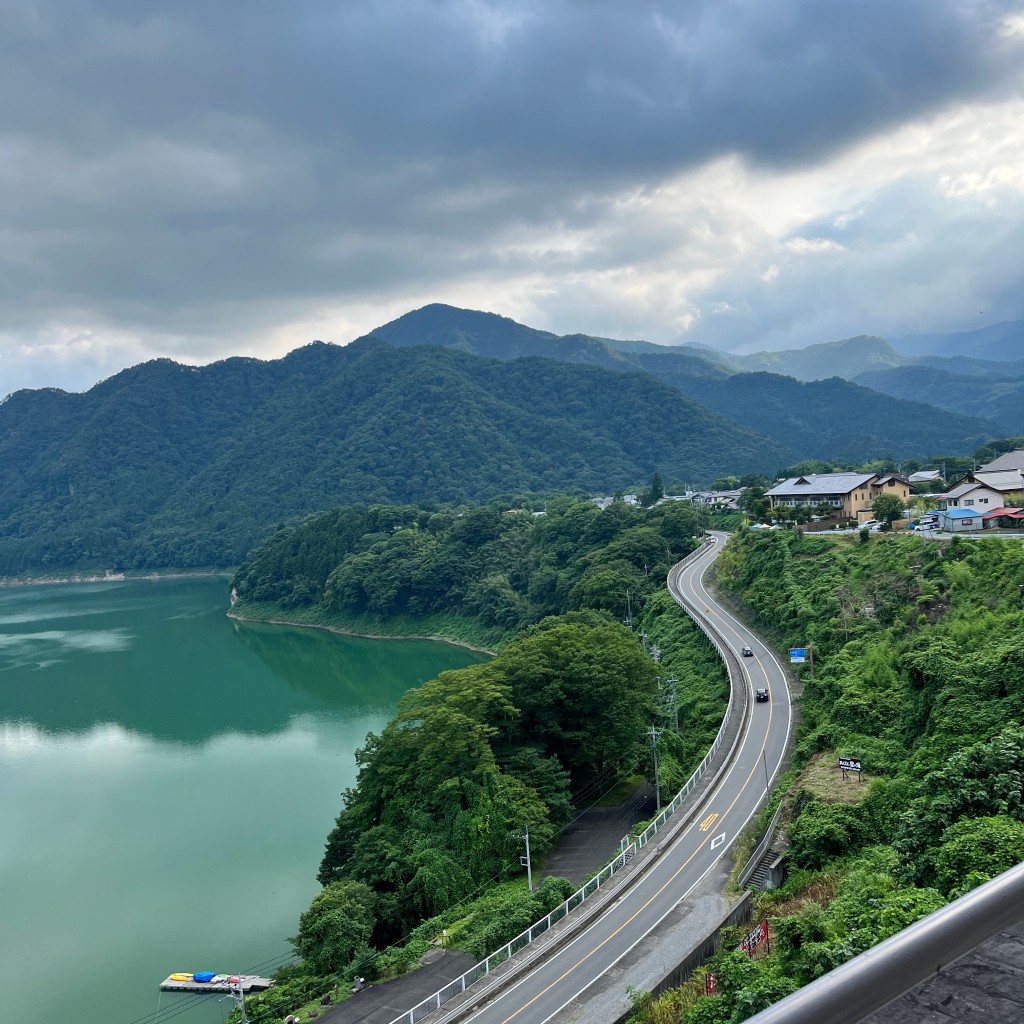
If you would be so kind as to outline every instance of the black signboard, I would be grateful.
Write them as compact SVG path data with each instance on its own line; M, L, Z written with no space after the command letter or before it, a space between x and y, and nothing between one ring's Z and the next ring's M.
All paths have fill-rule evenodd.
M844 771L862 772L862 768L861 761L858 759L839 757L839 767Z

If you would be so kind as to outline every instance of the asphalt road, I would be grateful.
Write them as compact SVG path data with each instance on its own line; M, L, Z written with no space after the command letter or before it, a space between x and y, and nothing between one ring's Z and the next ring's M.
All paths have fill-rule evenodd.
M704 586L704 575L724 545L727 534L715 534L703 554L669 574L669 589L677 599L687 601L717 632L721 642L738 656L748 688L768 687L772 698L766 703L753 703L735 758L706 797L690 825L668 846L629 890L584 932L467 1019L476 1024L541 1024L556 1017L561 1010L578 998L585 999L586 990L643 939L686 896L726 852L758 808L778 773L787 743L792 714L785 673L777 658L723 607L718 604ZM754 657L739 657L744 644L753 648Z

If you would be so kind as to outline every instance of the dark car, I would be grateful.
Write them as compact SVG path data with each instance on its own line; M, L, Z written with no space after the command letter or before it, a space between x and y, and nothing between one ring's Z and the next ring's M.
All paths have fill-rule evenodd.
M752 657L753 653L752 649L748 646L743 646L741 650L742 657Z
M769 690L765 687L758 687L755 692L756 702L769 702Z

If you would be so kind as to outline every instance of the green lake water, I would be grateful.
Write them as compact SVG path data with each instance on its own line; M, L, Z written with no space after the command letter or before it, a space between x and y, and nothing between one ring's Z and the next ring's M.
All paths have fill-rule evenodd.
M4 1019L25 1024L164 1024L218 1024L231 1008L226 998L158 994L157 984L174 970L263 973L288 959L299 915L318 889L314 876L344 788L355 781L354 750L389 720L403 692L440 672L480 661L480 656L456 647L425 642L359 640L319 631L232 622L226 617L227 581L206 578L0 589L0 1002Z

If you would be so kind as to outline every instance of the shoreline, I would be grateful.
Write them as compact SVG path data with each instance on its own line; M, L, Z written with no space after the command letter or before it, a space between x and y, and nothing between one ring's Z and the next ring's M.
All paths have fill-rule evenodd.
M357 632L329 625L310 623L302 623L276 619L259 619L236 614L229 609L225 615L232 620L243 622L325 630L339 635L356 638L380 640L412 640L444 643L493 657L497 656L495 651L452 638L438 635L387 635Z
M32 577L20 578L4 577L0 579L0 588L11 588L29 586L116 582L139 580L159 581L165 579L221 578L230 579L233 574L233 570L211 571L156 572L145 574L108 573L103 575L90 575L76 574L69 576Z

